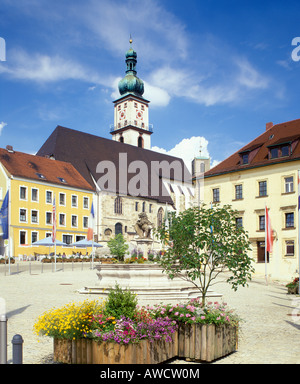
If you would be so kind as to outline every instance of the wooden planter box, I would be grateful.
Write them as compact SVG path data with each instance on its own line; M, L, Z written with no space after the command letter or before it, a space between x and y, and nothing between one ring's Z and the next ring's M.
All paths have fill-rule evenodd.
M187 358L193 360L198 360L210 362L227 355L237 350L238 342L238 335L237 328L229 325L220 325L216 326L212 324L203 325L199 324L180 325L178 332L178 357L183 358Z
M159 340L152 343L147 340L142 341L138 344L132 344L124 345L108 342L99 343L93 340L87 339L76 340L74 341L63 339L54 339L54 361L69 364L158 364L178 355L178 337L176 332L173 336L173 342L166 342L163 340Z
M163 340L156 341L152 343L147 340L142 341L138 344L132 344L124 345L108 342L104 342L100 343L89 339L83 339L74 341L63 339L54 339L54 361L69 364L156 364L161 363L175 357L194 360L199 360L207 362L211 362L217 359L225 356L237 350L238 333L236 327L226 325L216 326L212 324L206 325L192 324L194 325L180 325L178 332L174 333L172 338L174 342L166 342Z

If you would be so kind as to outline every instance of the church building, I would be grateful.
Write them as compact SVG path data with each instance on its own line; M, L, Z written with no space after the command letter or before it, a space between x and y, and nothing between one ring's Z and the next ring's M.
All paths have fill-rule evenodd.
M182 159L152 151L151 144L152 127L149 123L149 101L143 97L144 89L144 82L137 77L136 65L137 61L137 54L133 49L130 42L130 48L126 53L126 75L119 83L120 97L114 101L114 124L111 128L112 139L108 139L60 126L56 128L37 153L38 156L43 156L71 163L74 167L94 189L95 225L94 229L95 241L107 241L118 233L122 233L128 241L133 240L137 233L134 228L140 213L145 213L154 227L161 225L165 215L166 209L180 211L190 207L193 203L194 189L191 176Z

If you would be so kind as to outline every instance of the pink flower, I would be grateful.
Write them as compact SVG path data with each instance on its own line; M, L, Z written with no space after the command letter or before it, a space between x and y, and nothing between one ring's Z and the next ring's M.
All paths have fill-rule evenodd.
M220 320L220 316L216 318L216 320Z
M191 315L190 314L186 314L186 317L191 317Z
M204 320L205 318L205 316L201 316L201 319Z
M180 314L180 317L183 317L184 315L185 314Z
M179 312L175 312L175 314L173 315L178 316L179 314Z
M191 320L194 321L196 321L194 320L196 319L194 315L192 318L191 316Z

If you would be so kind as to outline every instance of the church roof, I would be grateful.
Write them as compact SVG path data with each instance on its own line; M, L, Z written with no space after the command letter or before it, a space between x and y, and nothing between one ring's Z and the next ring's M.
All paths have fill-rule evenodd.
M268 123L266 126L266 130L259 136L213 168L205 173L205 177L210 177L228 173L241 171L253 168L298 160L300 160L300 147L299 143L300 139L300 119L295 120L278 124ZM272 154L271 149L275 149Z
M162 182L162 178L170 179L170 175L168 167L159 171L159 175L151 175L151 168L152 162L166 162L169 166L175 161L180 163L182 171L178 178L177 172L171 172L171 179L175 179L178 181L186 181L191 182L190 175L182 159L123 143L68 128L60 126L57 127L42 146L37 153L38 156L53 156L59 160L70 162L91 186L95 187L93 179L97 182L104 173L97 173L97 165L102 161L110 161L115 165L117 177L116 178L116 191L111 192L122 193L119 183L119 172L120 168L119 159L119 154L126 154L128 165L137 160L142 161L146 166L148 170L147 178L143 179L144 185L148 187L140 196L146 198L153 199L163 203L174 204ZM157 176L154 181L159 180L159 193L153 196L150 189L153 185L153 176ZM137 179L133 179L139 172L139 170L134 173L127 173L128 184Z

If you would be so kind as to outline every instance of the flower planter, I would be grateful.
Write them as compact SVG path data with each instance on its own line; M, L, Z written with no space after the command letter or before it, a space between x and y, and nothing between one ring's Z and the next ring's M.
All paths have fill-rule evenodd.
M177 356L178 352L178 341L177 332L173 336L173 342L166 342L162 340L151 342L144 340L137 344L127 344L127 345L108 342L104 342L100 343L94 340L89 339L73 340L74 341L63 339L54 339L54 361L67 364L157 364Z
M126 345L108 342L104 342L100 343L94 340L88 339L73 340L59 339L54 339L54 361L67 364L156 364L161 363L175 357L210 362L227 355L237 350L237 345L238 335L236 327L227 325L220 325L216 326L212 324L203 325L199 324L185 325L180 325L179 330L172 336L173 342L166 342L163 340L159 340L152 343L147 340L143 340L138 344L128 344Z
M202 324L181 324L178 331L178 358L188 358L192 360L198 360L210 362L227 355L237 350L238 336L237 327L226 325Z
M296 294L300 293L297 291L299 291L298 286L293 286L295 287L288 287L288 294Z

